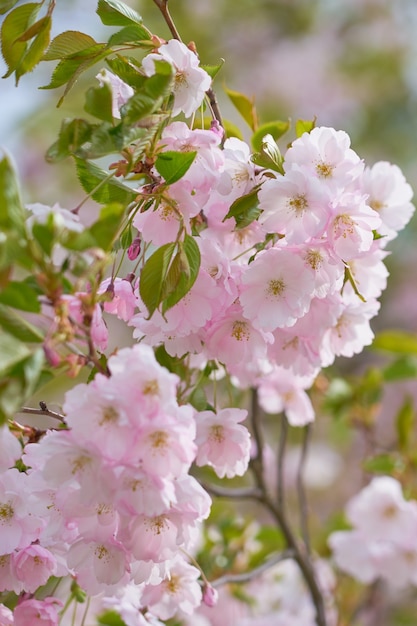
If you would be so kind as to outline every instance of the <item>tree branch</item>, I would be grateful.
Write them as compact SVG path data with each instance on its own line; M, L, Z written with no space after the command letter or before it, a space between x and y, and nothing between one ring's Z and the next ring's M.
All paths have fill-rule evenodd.
M219 587L225 584L232 583L245 583L260 575L265 571L277 564L283 561L294 557L294 550L286 550L282 552L272 556L259 566L250 571L237 574L226 574L210 582L213 587Z
M277 459L277 499L278 507L284 512L285 500L285 484L284 486L285 472L284 463L288 429L288 424L286 416L283 414L281 418L281 427Z
M59 421L65 425L65 416L52 410L48 409L46 403L40 402L40 408L23 407L17 412L20 413L30 414L37 415L44 415L55 419Z
M310 540L308 525L308 506L303 477L312 430L311 428L311 424L306 424L304 431L304 436L300 459L297 474L297 489L300 513L300 519L301 531L308 555L311 553Z

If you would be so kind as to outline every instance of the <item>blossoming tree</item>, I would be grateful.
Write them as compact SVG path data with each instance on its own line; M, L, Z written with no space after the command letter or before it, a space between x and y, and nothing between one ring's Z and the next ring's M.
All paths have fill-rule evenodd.
M374 340L369 321L377 314L388 273L384 263L390 243L413 215L412 191L398 167L384 161L368 167L352 148L347 133L308 121L259 123L253 103L239 92L228 93L252 132L247 143L221 115L212 82L222 66L202 66L195 45L182 42L165 0L153 0L173 36L168 42L149 31L136 11L119 0L98 0L97 13L103 24L114 28L104 44L79 31L65 31L49 41L54 4L0 2L5 16L1 32L3 57L17 81L42 60L58 61L47 89L64 88L61 102L83 71L97 65L96 77L85 95L85 117L63 120L58 138L46 154L50 163L71 159L86 197L75 209L61 208L59 199L22 206L16 174L7 154L0 161L0 280L0 373L0 624L26 626L37 624L172 625L335 625L349 619L334 593L340 571L368 586L382 580L401 586L417 583L417 506L394 476L377 476L346 504L346 523L334 527L325 550L310 538L308 509L302 477L315 411L312 397L320 392L321 372L339 356L351 358ZM303 433L295 505L287 494L283 471L288 424ZM25 405L58 372L75 379L58 412L50 409L47 397L38 407ZM108 322L113 315L131 332L131 342L108 350ZM88 200L101 206L98 219L86 227L82 209ZM403 445L410 433L410 411L405 406L398 423ZM48 417L48 427L26 424L27 415ZM280 426L280 440L273 444L270 414Z

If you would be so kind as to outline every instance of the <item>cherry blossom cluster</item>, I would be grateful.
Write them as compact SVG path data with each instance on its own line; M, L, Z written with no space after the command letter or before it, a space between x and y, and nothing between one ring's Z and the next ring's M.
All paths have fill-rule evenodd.
M200 535L200 523L209 515L211 499L189 471L192 462L211 465L220 476L244 474L249 460L250 439L248 430L238 423L246 417L246 411L235 409L198 413L189 405L178 405L177 398L179 379L159 365L151 348L145 344L117 351L108 361L110 377L98 373L91 383L77 385L66 394L64 411L67 428L50 431L37 443L27 443L21 459L27 469L21 472L13 466L22 454L21 445L5 426L1 431L0 518L0 591L32 594L53 575L59 577L71 575L91 597L104 592L108 597L130 585L139 607L147 607L158 618L167 619L179 611L189 615L202 601L199 569L188 563L186 555L193 552Z
M410 584L417 585L417 502L413 500L405 500L400 483L390 476L375 477L370 483L349 501L346 507L346 516L353 529L331 533L328 542L333 552L334 563L342 570L363 583L368 584L380 578L395 587L403 587Z

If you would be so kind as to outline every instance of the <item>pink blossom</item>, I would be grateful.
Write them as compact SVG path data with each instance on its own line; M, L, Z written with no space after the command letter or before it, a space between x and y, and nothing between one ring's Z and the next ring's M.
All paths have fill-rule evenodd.
M186 562L180 557L176 557L170 564L168 577L158 585L148 585L144 590L142 598L143 603L159 618L164 620L174 616L179 611L180 611L190 616L201 603L202 599L202 593L201 588L197 581L200 575L199 570Z
M268 232L275 232L283 234L289 243L302 243L313 238L318 238L324 233L330 214L330 191L322 187L316 178L312 177L309 173L296 169L292 169L283 176L273 179L268 179L263 185L259 192L259 206L263 211L259 219L261 223Z
M247 410L228 408L215 413L211 411L204 411L196 414L197 428L196 442L198 446L196 461L198 466L207 465L212 466L218 476L230 478L236 475L242 476L247 468L250 456L250 435L247 429L239 424L247 415Z
M99 304L97 303L94 307L89 326L89 330L93 343L99 350L103 351L106 349L108 340L108 331L105 323L102 317L102 312ZM73 295L64 295L60 298L67 308L69 317L77 324L83 327L85 320L85 312L83 308L82 297L86 295L86 294L80 292Z
M13 554L12 560L12 568L17 578L22 584L23 589L28 592L33 593L41 586L45 584L50 577L56 573L57 567L56 559L50 551L37 544L33 544Z
M11 610L4 605L0 603L0 622L1 626L13 626L14 622L13 614Z
M12 467L22 454L22 447L18 440L10 431L6 424L0 427L0 472L4 471Z
M115 279L108 278L101 283L98 293L104 293L108 292L111 296L111 301L104 301L103 306L105 312L117 315L118 318L124 321L129 321L132 316L137 305L137 301L133 291L131 283L127 280L116 277Z
M52 597L48 597L43 600L31 599L24 600L18 604L14 610L14 626L57 626L59 622L59 617L57 609L57 606L62 606L62 601Z
M132 87L126 83L118 76L106 69L102 69L96 76L101 86L105 84L109 85L112 93L112 114L114 118L119 119L121 118L120 110L123 105L134 95L134 91Z
M242 290L240 297L244 315L253 322L254 326L265 331L272 331L279 327L291 326L308 311L311 301L314 284L314 276L311 269L306 267L301 258L284 248L272 248L261 253L257 257L249 266L242 278Z
M372 245L374 238L373 231L377 229L381 222L379 216L375 211L365 204L365 196L361 196L356 194L346 194L333 206L333 215L330 221L328 229L329 240L336 254L345 261L347 261L358 256L362 253L369 251Z
M363 583L368 584L374 581L378 576L378 569L375 564L373 558L373 544L359 531L338 531L331 534L328 540L328 544L332 550L335 563L338 567Z
M259 382L258 392L259 394L259 403L265 412L275 414L284 411L289 423L293 426L303 426L308 423L314 421L314 410L310 399L304 389L310 387L312 382L311 378L305 377L297 377L289 371L282 368L276 367L272 373L262 378Z
M160 46L158 50L158 55L153 53L146 56L142 62L142 66L147 76L152 76L155 72L155 62L162 59L170 63L174 69L175 73L174 89L174 106L171 115L176 116L182 111L186 117L190 117L201 104L204 98L205 93L210 87L211 83L211 79L207 72L199 67L199 62L198 57L184 44L174 39Z
M206 582L203 588L203 601L206 606L211 607L215 606L218 602L219 594L218 592L210 583Z
M151 242L156 246L160 246L175 241L178 235L181 223L180 219L181 214L175 203L169 204L163 200L156 205L149 208L145 211L136 213L133 219L133 224L139 231L146 242Z
M361 189L363 193L368 194L367 204L378 213L382 221L377 231L385 238L383 242L392 240L397 234L410 220L415 208L411 202L413 194L412 188L406 181L404 176L398 166L383 161L376 163L372 168L366 168L361 179Z

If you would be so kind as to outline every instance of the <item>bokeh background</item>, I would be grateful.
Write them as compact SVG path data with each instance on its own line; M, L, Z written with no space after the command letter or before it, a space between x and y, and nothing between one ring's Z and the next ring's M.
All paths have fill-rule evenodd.
M411 0L169 0L171 11L184 42L195 41L202 63L215 65L223 58L225 62L214 83L223 116L240 126L249 138L250 131L240 119L222 90L223 85L254 98L261 122L290 118L317 119L317 124L346 130L352 138L352 146L369 165L382 159L398 164L413 188L417 191L417 1ZM54 166L47 164L42 156L57 137L62 118L80 116L83 104L83 88L102 67L97 66L84 76L58 110L55 106L62 90L38 90L39 86L48 84L54 63L44 63L31 74L23 77L16 89L12 78L0 81L0 144L13 155L23 186L24 201L31 202L58 203L67 208L75 207L82 196L70 160ZM343 422L343 411L332 405L331 416L319 424L310 456L307 481L315 494L315 509L321 513L312 521L316 528L357 489L363 478L358 460L376 443L388 446L392 440L394 419L406 396L417 400L417 384L415 378L387 386L383 396L370 397L370 386L350 406L349 422ZM381 313L372 325L376 332L390 327L417 333L417 217L390 247L393 253L387 262L391 275L388 288L382 299ZM102 25L95 14L96 0L58 0L54 15L54 34L71 29L86 32L100 41L108 38L109 28ZM361 374L370 367L380 367L380 357L368 350L358 358L338 362L331 377ZM124 0L142 14L147 27L158 35L169 38L169 32L152 0ZM382 618L381 625L415 624L415 593L405 614ZM296 435L288 459L289 479L294 475L299 447ZM359 427L353 435L350 429L356 409ZM85 219L90 219L95 207L89 207ZM347 388L340 388L340 403ZM0 60L0 73L5 73L4 63ZM348 470L349 481L342 480ZM328 381L321 380L324 391Z

